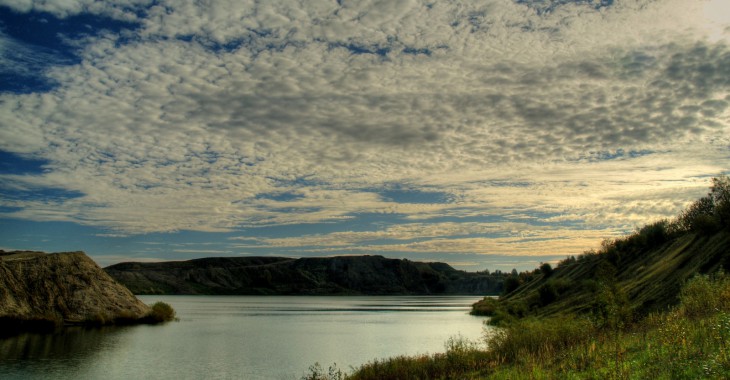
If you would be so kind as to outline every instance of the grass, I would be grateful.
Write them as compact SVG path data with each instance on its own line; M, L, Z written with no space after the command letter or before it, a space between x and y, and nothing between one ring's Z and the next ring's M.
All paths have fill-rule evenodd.
M720 272L714 276L696 276L683 285L680 295L680 304L663 312L652 313L638 321L613 318L609 324L604 320L598 321L595 317L566 315L543 318L532 317L513 320L498 328L485 331L485 346L456 337L448 341L445 353L412 357L404 356L370 362L347 374L333 366L327 371L315 365L304 379L316 380L373 379L644 379L730 379L730 277Z

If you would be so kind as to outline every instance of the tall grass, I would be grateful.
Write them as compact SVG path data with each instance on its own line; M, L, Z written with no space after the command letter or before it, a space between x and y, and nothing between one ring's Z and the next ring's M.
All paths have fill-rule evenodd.
M663 313L654 313L638 322L624 325L599 323L585 319L564 319L524 320L511 325L490 340L491 353L503 357L503 365L490 374L489 378L531 379L535 378L628 379L658 378L663 379L730 378L730 277L720 273L714 276L697 276L686 283L682 288L680 305ZM547 336L544 340L534 336Z

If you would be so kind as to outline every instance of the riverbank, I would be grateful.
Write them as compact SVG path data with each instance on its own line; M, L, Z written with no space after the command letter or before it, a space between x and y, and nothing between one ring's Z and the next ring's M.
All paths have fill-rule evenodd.
M714 178L708 195L694 202L673 220L663 220L644 226L625 238L603 241L600 251L589 251L577 257L567 257L554 268L548 262L533 271L516 274L504 280L504 293L498 298L487 297L473 305L472 314L490 316L490 324L500 326L485 336L481 349L477 343L450 340L445 354L415 357L400 357L368 363L347 376L334 368L328 372L314 366L307 379L444 379L453 378L538 379L717 378L730 378L730 277L724 274L730 267L730 177Z
M335 367L325 369L314 365L303 379L314 380L361 380L391 378L404 379L616 379L643 378L689 378L730 379L730 276L720 273L713 277L697 276L682 287L680 304L664 312L653 313L638 321L630 322L617 319L604 323L591 318L566 315L539 319L529 318L513 321L501 328L494 330L479 343L454 338L446 343L446 353L433 355L403 356L370 362L348 374Z

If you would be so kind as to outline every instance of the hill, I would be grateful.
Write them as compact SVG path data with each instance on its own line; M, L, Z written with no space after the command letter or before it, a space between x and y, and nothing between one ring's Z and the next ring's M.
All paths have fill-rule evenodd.
M295 259L275 257L202 258L186 261L147 263L121 263L104 268L108 274L137 294L213 294L268 295L368 295L493 294L501 293L504 276L500 274L472 273L457 270L444 263L427 263L385 258L381 256L342 256L336 257Z
M528 272L506 279L505 292L498 300L486 299L474 305L473 314L492 315L497 323L502 318L532 316L546 316L569 313L603 315L611 308L632 317L640 317L654 311L665 310L678 303L681 286L694 276L730 270L730 180L726 177L714 179L710 194L694 203L673 221L664 220L645 226L629 236L611 241L605 241L598 252L591 251L577 257L569 257L553 268L547 263L532 272Z
M410 357L402 356L369 362L348 375L331 366L328 373L314 365L306 379L364 379L400 378L438 379L449 378L472 379L631 379L657 378L686 379L694 378L730 379L730 357L727 343L730 339L730 215L730 178L714 178L710 193L692 204L674 220L663 220L645 226L627 237L603 242L601 249L565 259L554 268L546 263L533 271L520 273L505 279L503 295L498 298L487 297L473 306L473 314L490 315L490 323L501 327L485 330L485 346L456 338L447 342L446 353Z
M121 322L130 323L137 321L144 321L152 313L152 309L140 301L127 289L115 281L100 268L97 264L82 252L75 252L48 254L28 251L10 252L0 251L0 330L11 330L19 327L35 325L54 326L68 324L101 324Z

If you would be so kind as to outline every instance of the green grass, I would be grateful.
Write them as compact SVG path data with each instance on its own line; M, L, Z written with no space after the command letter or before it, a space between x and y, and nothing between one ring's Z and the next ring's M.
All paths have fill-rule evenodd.
M696 276L682 287L679 305L664 312L655 312L638 321L609 317L610 324L592 317L567 315L542 318L531 317L513 320L502 327L488 329L482 345L456 337L447 342L445 353L410 357L404 356L370 362L348 374L332 366L327 372L317 365L312 367L305 379L317 380L372 379L628 379L730 379L730 276L719 273L714 276Z

